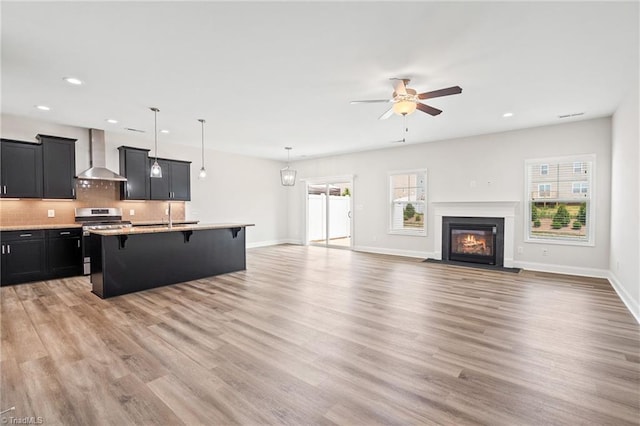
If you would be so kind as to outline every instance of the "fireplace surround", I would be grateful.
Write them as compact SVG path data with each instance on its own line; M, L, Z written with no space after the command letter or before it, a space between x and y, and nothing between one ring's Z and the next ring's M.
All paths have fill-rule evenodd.
M437 261L443 261L442 244L442 239L444 235L442 231L442 218L446 216L463 217L483 217L504 218L504 268L514 268L514 263L515 221L520 203L517 201L433 201L433 230L434 246L433 259Z

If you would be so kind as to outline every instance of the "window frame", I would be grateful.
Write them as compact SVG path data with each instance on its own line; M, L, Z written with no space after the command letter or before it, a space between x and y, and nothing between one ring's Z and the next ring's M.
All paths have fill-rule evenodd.
M596 184L597 172L596 168L597 164L595 154L579 154L570 156L540 158L526 159L524 163L524 190L523 219L524 242L528 243L549 244L573 246L595 246L596 242L595 232L597 219L596 214L596 193L595 188ZM579 181L572 182L571 194L573 195L573 183L586 184L587 192L589 196L588 200L582 201L587 203L587 212L586 239L579 239L559 236L555 237L540 237L531 235L532 226L531 213L531 205L535 202L531 197L533 186L537 187L541 183L535 183L530 181L534 168L543 164L558 164L560 163L572 163L572 176L581 173L585 177ZM588 171L590 162L590 174L584 174L586 163ZM575 164L580 164L580 169L578 172Z
M425 167L421 169L414 169L391 171L387 173L388 197L387 195L388 228L387 233L391 235L417 236L422 237L427 237L427 221L428 217L427 213L428 187L428 171ZM424 183L423 188L424 196L424 200L417 200L412 203L422 203L423 207L423 212L422 229L394 229L393 226L394 190L392 178L399 175L424 174ZM417 182L418 176L416 176L416 181ZM416 183L416 188L418 188L417 183Z

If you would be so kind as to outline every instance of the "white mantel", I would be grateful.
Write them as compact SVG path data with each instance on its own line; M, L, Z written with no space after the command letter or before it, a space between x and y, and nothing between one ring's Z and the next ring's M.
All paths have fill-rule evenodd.
M504 267L513 267L514 261L515 219L520 201L461 201L459 202L432 202L434 210L434 259L442 260L442 219L445 216L464 217L489 217L504 218Z

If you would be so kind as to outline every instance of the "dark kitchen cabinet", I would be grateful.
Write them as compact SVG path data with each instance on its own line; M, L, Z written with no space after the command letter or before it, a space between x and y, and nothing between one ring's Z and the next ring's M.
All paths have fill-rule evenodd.
M81 244L82 234L82 230L78 228L71 228L67 229L47 230L48 278L57 278L81 275L83 274L83 261Z
M0 143L1 169L1 179L0 196L4 198L42 198L43 194L43 185L42 146L39 144L2 139Z
M40 230L26 231L19 231L3 232L1 236L2 240L1 245L1 285L5 285L40 280L46 276L46 246L45 231Z
M190 162L176 160L158 159L158 162L162 170L162 178L150 178L150 200L163 200L190 201ZM150 167L156 159L150 158L148 163Z
M123 200L146 200L150 199L150 167L148 157L149 150L130 147L122 146L118 148L119 152L120 167L119 171L121 175L126 177L127 181L122 183L120 198Z
M43 194L43 198L54 199L73 199L76 197L75 190L75 174L76 170L75 155L75 145L76 139L71 139L62 137L43 135L36 135L42 144L43 160L43 175L44 181Z

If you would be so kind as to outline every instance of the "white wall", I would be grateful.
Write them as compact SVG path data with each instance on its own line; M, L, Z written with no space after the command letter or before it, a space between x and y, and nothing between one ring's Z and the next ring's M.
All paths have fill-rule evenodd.
M610 260L611 280L618 293L640 323L640 178L639 167L640 163L639 98L639 88L636 80L635 86L630 88L628 96L615 113L612 120L612 179L611 202L611 241Z
M355 174L352 193L354 208L354 245L355 249L428 257L434 252L433 225L433 202L452 201L520 201L519 214L515 217L516 234L514 245L522 248L522 253L515 253L515 265L532 269L600 276L608 276L609 261L611 121L608 117L529 129L421 144L408 145L381 150L342 155L297 162L293 165L301 179ZM589 153L596 153L596 188L597 194L595 247L586 247L525 243L523 218L524 200L524 163L525 159ZM427 237L388 235L388 171L428 168L428 182ZM301 242L304 234L304 189L301 184L290 198L289 231L291 239ZM548 256L543 256L543 248L547 248Z
M205 151L205 157L208 175L206 180L198 180L198 173L201 166L201 150L196 147L166 144L160 146L160 157L191 161L191 202L186 202L186 214L188 219L197 219L204 223L224 223L233 222L254 223L255 227L247 228L247 246L265 245L286 241L288 229L286 220L288 189L280 185L279 169L284 166L280 162L219 152L209 149ZM29 141L36 141L35 135L39 133L78 139L76 143L76 165L77 173L89 168L89 138L87 129L8 115L2 115L1 137L5 138ZM105 135L106 139L106 167L114 171L119 171L119 160L117 148L122 145L153 149L153 135L123 134L106 131Z

